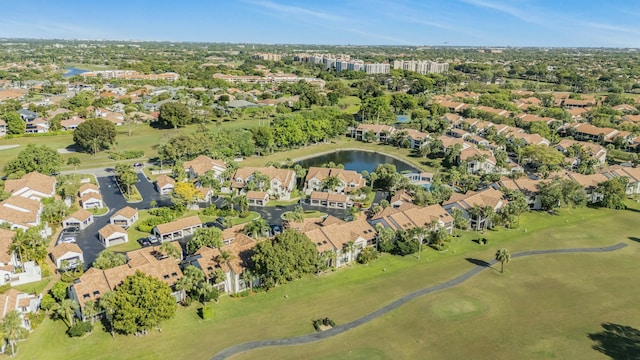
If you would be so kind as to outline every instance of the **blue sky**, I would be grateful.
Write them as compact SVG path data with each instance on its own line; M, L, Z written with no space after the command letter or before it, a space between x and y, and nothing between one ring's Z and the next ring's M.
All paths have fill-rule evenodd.
M0 37L83 39L275 43L314 44L511 46L561 46L640 47L640 0L473 0L322 0L295 1L289 0L187 0L179 1L157 0L63 1L19 0L0 0Z

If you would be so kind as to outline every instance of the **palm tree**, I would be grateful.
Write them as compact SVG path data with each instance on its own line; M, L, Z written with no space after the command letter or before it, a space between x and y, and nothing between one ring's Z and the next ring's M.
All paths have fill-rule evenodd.
M229 251L225 250L221 250L219 255L216 257L216 261L220 263L224 263L234 258L233 254Z
M353 261L353 254L355 250L355 244L353 240L349 241L343 245L343 251L349 254L348 256L349 262Z
M109 329L112 336L114 336L113 325L112 326L113 315L115 311L115 301L116 293L113 291L109 291L103 295L99 300L98 304L101 309L105 312L105 318L109 324Z
M266 220L263 219L263 218L259 218L254 220L245 226L244 230L245 234L247 234L255 238L261 237L269 227L269 225Z
M511 255L508 249L500 249L496 252L495 257L495 259L501 263L501 273L503 273L504 265L505 261L506 262L508 263L511 259Z
M410 234L413 239L418 242L419 247L418 252L418 260L422 259L421 258L421 253L422 245L424 240L429 234L427 227L431 227L428 225L424 227L417 227L413 228L410 230Z
M203 185L201 186L208 187L211 193L214 187L218 187L219 185L219 181L215 175L214 171L208 170L210 171L206 171L203 175L201 175L198 180Z
M239 210L241 214L247 212L249 209L249 202L246 195L243 195L238 198L237 202L239 206Z
M323 188L327 189L330 191L335 191L337 187L341 185L340 179L338 177L334 176L330 176L323 180Z
M74 301L70 299L64 299L54 311L57 317L63 320L68 327L72 327L73 325L74 319L73 319L75 312L78 308L78 304Z
M99 314L101 309L95 301L87 301L85 304L84 308L82 310L84 317L89 319L92 325L93 324L94 324L96 316Z
M0 326L5 337L8 341L11 347L12 353L12 358L15 354L15 345L17 341L25 335L27 330L22 326L22 319L16 310L10 312L5 315Z

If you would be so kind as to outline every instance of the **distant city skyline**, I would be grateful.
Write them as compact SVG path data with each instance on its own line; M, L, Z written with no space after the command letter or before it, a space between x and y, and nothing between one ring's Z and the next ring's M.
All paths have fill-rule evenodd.
M640 2L625 0L611 1L581 0L462 0L437 1L401 0L393 1L371 0L326 0L322 2L281 0L191 1L144 0L138 1L114 0L99 4L75 0L65 1L64 6L55 1L26 0L18 2L0 2L0 38L72 39L213 42L277 44L457 46L574 47L640 47Z

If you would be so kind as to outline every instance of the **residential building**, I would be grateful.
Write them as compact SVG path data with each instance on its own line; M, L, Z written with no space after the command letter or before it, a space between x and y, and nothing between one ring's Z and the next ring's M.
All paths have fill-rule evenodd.
M387 125L365 124L360 123L356 128L351 128L351 136L356 139L363 141L367 140L365 137L365 133L369 132L373 133L377 142L385 143L396 130L394 127Z
M85 229L94 222L94 217L92 213L86 210L81 208L72 214L62 220L62 227L65 228L75 227L81 230Z
M110 223L122 227L123 229L127 229L133 225L138 219L138 210L133 208L129 206L126 206L118 211L110 217Z
M105 293L112 291L128 277L134 275L136 271L152 276L168 285L172 290L172 294L176 299L177 302L184 299L184 292L175 290L175 284L183 275L178 264L179 260L166 255L159 251L159 247L148 247L133 251L127 253L128 263L111 269L103 270L91 268L82 275L69 287L69 295L71 299L78 303L79 306L76 312L77 316L84 321L90 319L83 312L87 301L98 302ZM177 246L181 255L182 253L181 247Z
M353 205L353 203L349 196L343 193L333 193L325 192L313 191L310 193L309 204L313 206L321 206L331 208L345 209Z
M304 191L308 195L315 191L316 192L325 190L336 193L352 193L362 188L366 185L366 181L361 174L355 171L335 168L310 167L305 180ZM325 182L329 178L337 178L337 185L330 189L326 189Z
M20 196L11 196L0 203L0 224L4 223L8 223L13 230L19 228L25 230L31 227L40 225L41 221L42 205L40 201Z
M611 139L617 135L619 131L615 129L609 128L603 128L597 127L587 123L579 123L572 126L567 129L569 134L573 134L574 138L578 140L599 142L606 141Z
M137 71L133 70L105 70L103 71L92 71L84 72L80 74L85 80L89 78L114 79L131 80L162 80L173 81L178 80L180 75L176 73L172 72L167 72L160 74L142 74Z
M327 267L338 268L354 261L363 249L368 246L375 246L377 233L374 229L364 218L360 218L353 221L347 222L331 216L323 218L306 219L301 223L290 223L288 227L296 229L304 234L315 244L318 251L324 260Z
M526 199L530 210L540 210L542 207L541 200L538 191L538 186L542 183L548 182L551 180L533 179L526 177L521 177L516 179L512 179L507 177L503 177L497 182L497 186L498 191L502 187L511 190L516 190L522 192Z
M109 223L98 231L99 239L104 247L107 248L111 246L122 244L128 242L128 235L127 231L120 226Z
M393 68L416 72L421 74L434 73L444 73L448 72L449 67L449 63L439 63L434 61L412 60L411 61L395 60L393 63Z
M267 192L261 191L247 191L246 196L247 200L250 206L266 206L269 200L269 195Z
M220 178L222 174L226 171L227 167L224 161L216 159L216 160L204 155L201 155L192 160L184 162L183 165L188 177L192 179L196 178L202 175L208 171L212 171L216 178Z
M153 232L161 242L172 241L181 239L186 236L193 235L197 229L202 227L202 222L199 217L196 215L176 220L172 222L158 225L153 230Z
M257 173L264 175L268 180L268 184L255 184L257 188L260 188L271 196L280 199L286 200L290 199L291 193L294 189L296 184L296 175L293 170L285 169L278 169L271 166L269 167L245 167L237 170L233 177L232 187L240 190L244 189Z
M364 70L366 74L371 74L369 75L378 74L388 74L390 71L390 65L387 61L383 63L365 63L364 66Z
M250 286L254 286L258 284L258 278L246 277L247 273L246 271L252 263L253 249L257 242L242 232L244 225L240 225L226 230L222 233L225 245L220 248L203 247L195 253L191 264L200 268L205 274L208 280L212 281L212 274L217 270L222 270L225 275L224 280L213 285L220 291L232 294L247 290ZM232 255L229 260L223 260L220 255L224 251Z
M395 231L400 230L409 230L418 227L423 227L429 229L435 229L440 228L444 229L451 235L453 228L453 217L441 206L437 204L424 207L417 206L407 201L403 201L398 207L391 206L386 208L380 213L372 217L370 221L373 226L379 224ZM395 199L394 203L398 202Z
M588 152L591 158L596 160L598 164L603 165L606 163L607 149L604 147L598 144L587 142L577 141L569 139L563 139L554 147L566 155L571 147L580 147ZM579 165L579 160L577 154L575 154L576 161L576 165Z
M464 216L469 222L469 227L474 230L483 230L492 227L491 217L485 209L490 209L490 212L497 212L507 204L507 200L504 198L504 194L500 191L493 188L489 188L479 191L469 191L465 194L459 193L453 193L450 199L444 202L442 206L448 213L453 214L453 209L457 208L461 210Z
M9 179L5 181L4 191L9 193L13 196L19 196L38 201L43 198L49 198L55 196L56 182L56 177L45 175L38 172L31 172L18 179Z
M59 271L64 271L68 270L73 269L84 264L83 252L77 244L73 243L63 243L56 245L50 254L52 260L56 266Z
M626 193L629 195L636 195L640 194L640 168L636 167L624 167L617 165L600 172L609 179L620 177L626 177L628 181L627 182L627 186Z
M96 209L104 207L104 202L101 194L93 192L86 192L80 199L80 203L83 209Z
M155 186L157 190L160 194L165 195L172 193L174 189L175 185L175 180L172 178L166 175L163 174L158 176L155 182Z
M35 313L40 309L41 296L24 293L15 289L9 289L0 295L0 320L4 319L7 314L13 311L17 311L19 313L21 321L20 325L27 330L31 330L31 325L29 319L25 316L30 313Z

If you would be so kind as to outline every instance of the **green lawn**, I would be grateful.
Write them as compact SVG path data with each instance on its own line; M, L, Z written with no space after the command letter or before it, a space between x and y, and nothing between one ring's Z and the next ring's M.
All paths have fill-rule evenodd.
M44 288L48 285L51 280L51 278L43 278L43 279L37 282L25 284L24 285L14 286L13 288L26 293L32 294L40 294Z
M345 114L353 114L357 113L360 109L361 101L357 96L348 96L339 99L337 107Z
M637 235L638 212L585 209L566 209L555 215L540 213L523 215L521 229L490 231L482 235L490 240L487 246L481 246L469 241L480 235L468 233L451 241L449 251L443 254L427 248L418 262L416 256L400 257L385 255L367 266L357 265L318 276L311 276L250 297L238 299L225 296L215 305L215 319L203 321L197 316L195 307L179 309L175 318L163 324L163 333L153 331L146 337L118 336L114 339L100 330L83 339L69 339L61 322L45 321L20 347L17 359L122 359L171 359L175 358L206 359L221 349L241 342L305 334L313 331L311 320L327 316L340 324L356 319L415 290L446 281L473 267L465 258L491 260L497 248L507 247L512 253L530 249L603 246L625 241L631 246L613 253L599 254L567 254L515 259L507 265L504 276L489 269L458 287L419 298L393 312L338 337L306 346L264 349L243 355L239 358L379 358L445 358L449 359L470 358L512 359L525 358L598 358L600 354L592 349L586 334L601 331L600 324L607 321L640 328L640 312L636 305L640 290L632 281L640 276L637 259L640 254L639 245L627 239Z

